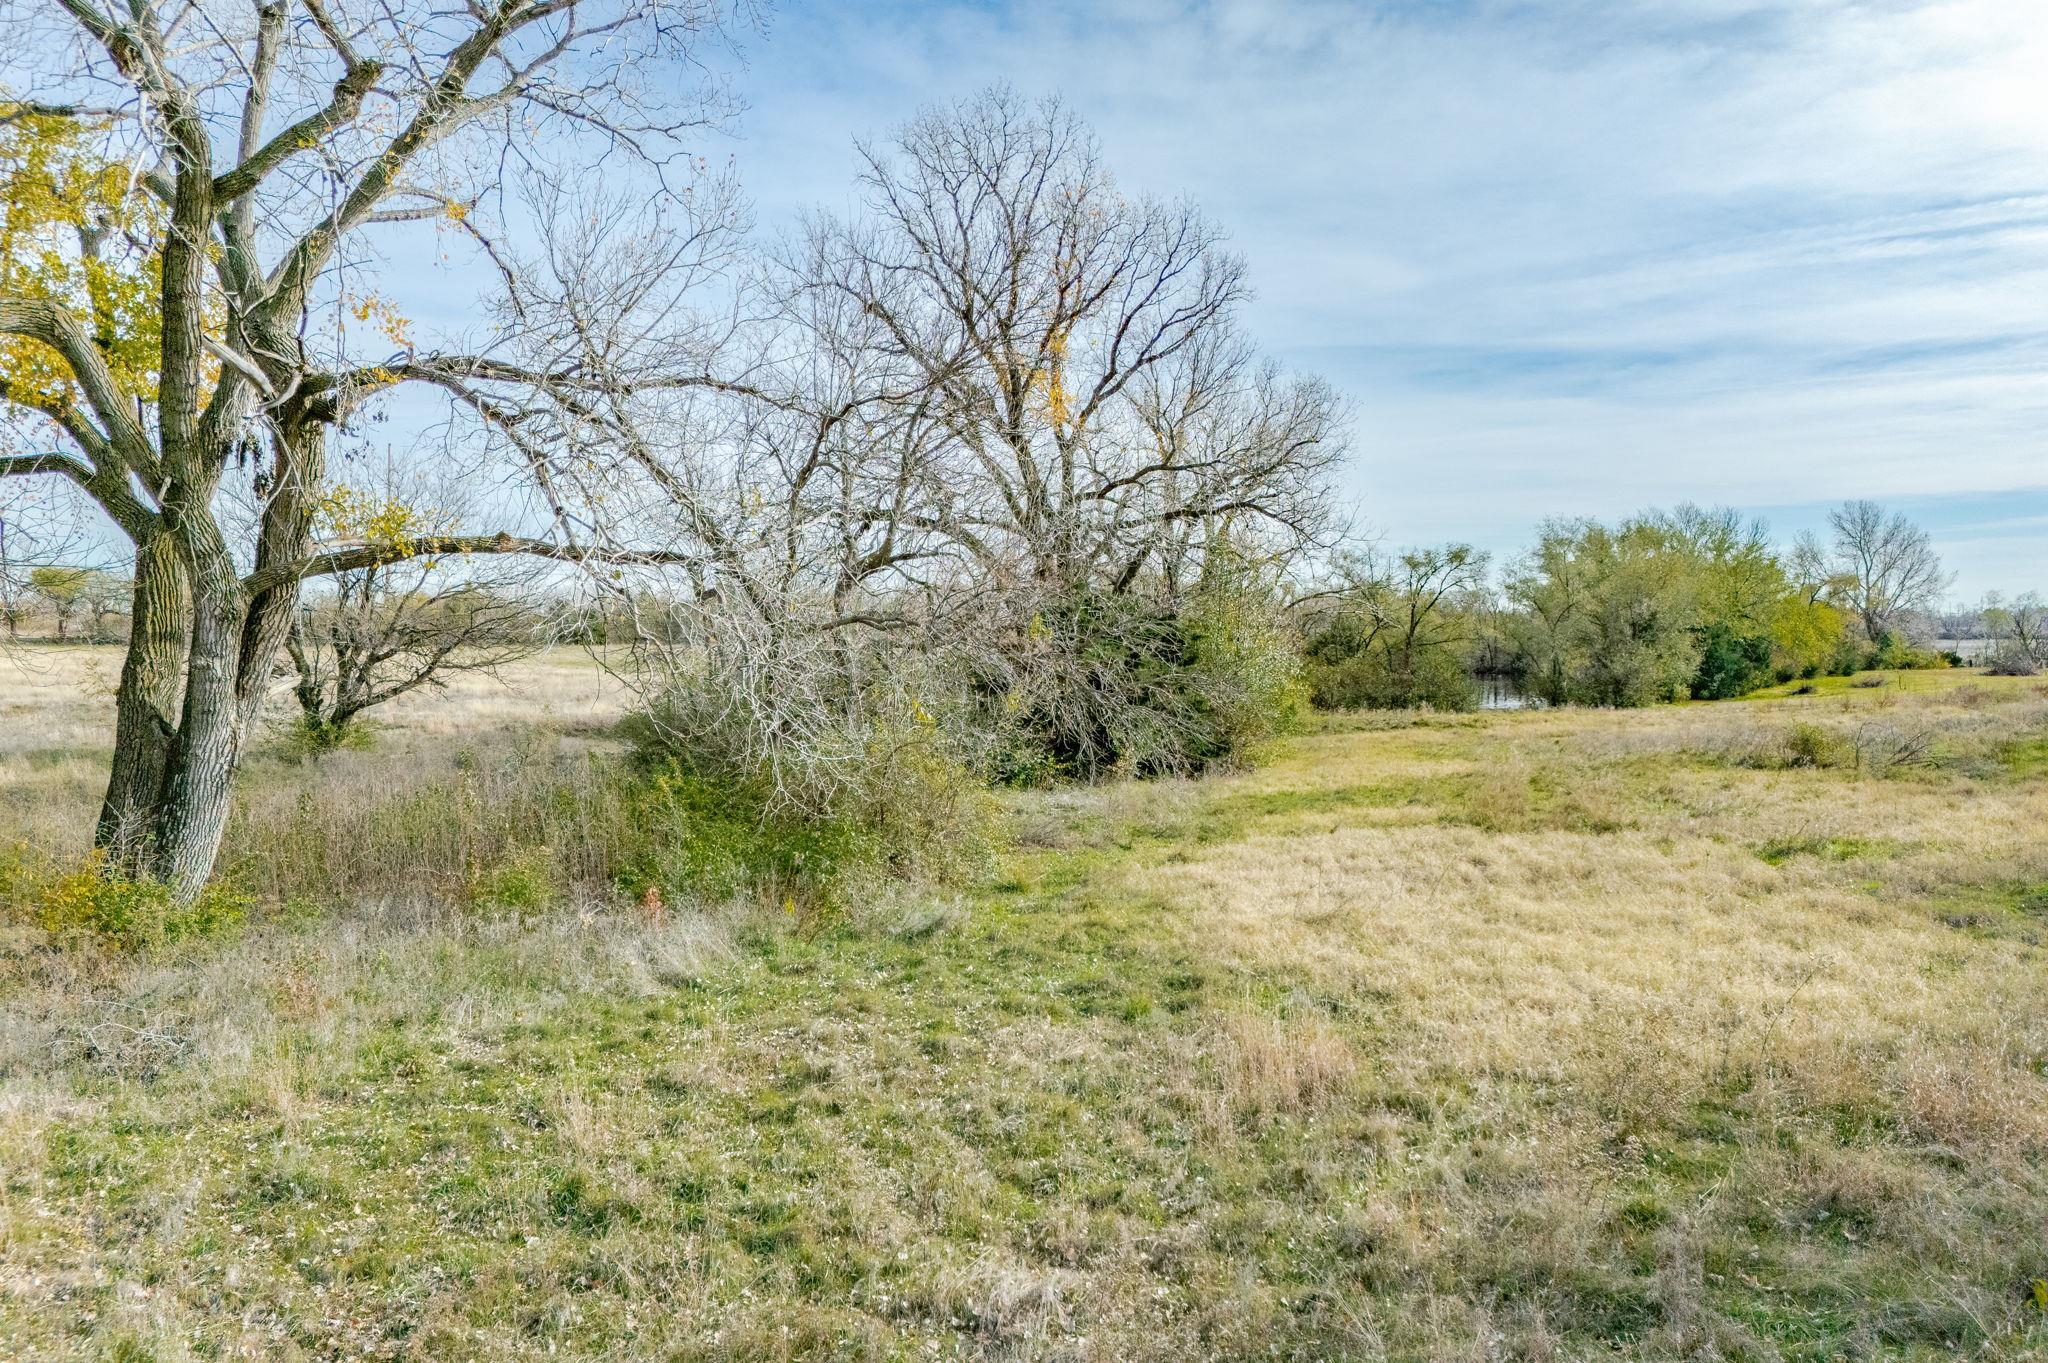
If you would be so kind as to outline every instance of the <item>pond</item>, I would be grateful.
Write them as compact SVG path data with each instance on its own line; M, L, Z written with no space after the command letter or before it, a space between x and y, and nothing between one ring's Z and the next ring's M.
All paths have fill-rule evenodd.
M1482 675L1475 678L1479 693L1478 708L1482 710L1509 710L1542 708L1545 703L1542 699L1520 689L1516 678L1502 675Z

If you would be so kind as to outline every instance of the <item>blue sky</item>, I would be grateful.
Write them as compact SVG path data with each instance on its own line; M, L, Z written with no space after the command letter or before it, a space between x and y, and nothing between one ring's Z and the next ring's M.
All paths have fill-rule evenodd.
M1762 511L1789 537L1842 497L1873 496L1922 518L1959 576L1957 596L2048 585L2048 4L2033 0L1263 0L1050 0L891 4L787 0L749 47L739 85L751 108L731 149L767 231L811 204L847 205L853 136L882 134L917 108L1003 80L1028 93L1059 93L1092 122L1127 189L1193 198L1230 231L1261 293L1250 320L1265 345L1289 363L1325 373L1356 400L1358 450L1346 487L1366 520L1396 543L1462 538L1511 552L1547 514L1612 514L1689 499Z

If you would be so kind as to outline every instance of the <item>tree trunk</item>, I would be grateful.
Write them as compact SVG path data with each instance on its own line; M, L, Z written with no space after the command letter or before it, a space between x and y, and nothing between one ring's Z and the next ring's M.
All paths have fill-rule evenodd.
M155 822L152 871L183 902L197 897L212 874L232 807L233 784L245 743L262 711L276 657L291 628L301 588L297 577L247 600L232 557L216 523L188 514L177 530L180 558L191 578L192 607L181 717L166 769ZM279 482L263 515L254 567L260 573L271 565L302 563L311 543L310 488L318 487L324 472L325 428L309 421L279 430Z
M171 746L175 738L190 631L190 603L185 574L171 535L160 532L137 548L131 612L131 639L118 690L114 756L109 781L95 833L95 845L105 851L113 868L133 877L149 865L151 833L156 822Z
M193 612L181 717L167 767L155 826L152 871L184 902L196 897L210 877L227 821L243 737L238 689L238 666L245 613L234 568L225 546L210 527L189 536L184 557L193 578Z

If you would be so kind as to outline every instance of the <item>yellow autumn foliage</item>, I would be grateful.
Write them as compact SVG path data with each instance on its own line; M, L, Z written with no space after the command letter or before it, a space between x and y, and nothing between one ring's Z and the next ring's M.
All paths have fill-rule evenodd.
M120 387L145 401L155 396L161 339L161 244L167 215L122 165L102 158L92 146L91 129L74 120L16 113L0 126L0 293L59 302L85 322ZM0 370L20 400L58 407L72 406L79 396L69 368L56 352L31 339L0 337Z
M327 487L315 506L316 525L324 536L337 540L396 550L420 536L446 533L449 518L438 510L413 506L397 498L339 483Z

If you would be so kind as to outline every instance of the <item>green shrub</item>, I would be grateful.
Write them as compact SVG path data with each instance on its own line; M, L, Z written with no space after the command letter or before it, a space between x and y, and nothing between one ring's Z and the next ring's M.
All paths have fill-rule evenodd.
M616 879L633 890L657 883L671 890L722 896L753 886L779 894L834 896L847 881L871 872L944 881L982 868L991 854L994 805L987 791L944 741L936 718L913 701L898 714L883 706L863 734L848 735L840 747L812 758L831 764L830 780L814 782L801 799L789 798L788 783L805 779L802 771L774 773L744 767L734 748L677 741L684 731L651 716L638 716L623 727L635 744L635 783L624 796L636 847Z
M525 916L539 914L555 907L563 896L553 858L546 847L514 847L504 859L489 865L471 868L465 896L472 909Z
M1188 747L1196 769L1240 761L1269 739L1298 729L1309 707L1309 693L1295 641L1281 623L1270 599L1249 591L1218 591L1201 596L1181 620L1192 652L1188 687L1200 725Z
M1809 599L1803 591L1789 590L1778 599L1769 616L1774 661L1784 680L1817 677L1846 652L1853 657L1854 651L1848 637L1847 620L1839 610L1821 601Z
M169 886L150 878L130 878L108 867L98 852L69 867L37 862L17 851L0 859L0 907L56 937L83 937L123 950L135 951L218 934L238 926L247 914L248 896L226 880L213 882L191 904L179 904Z
M881 836L848 818L799 818L769 814L764 792L730 782L714 780L674 762L651 772L632 796L632 805L647 836L622 868L622 881L631 889L657 884L670 891L724 898L752 888L767 893L827 891L847 871L884 860Z
M1119 769L1139 774L1154 774L1182 767L1191 720L1183 687L1194 659L1177 615L1132 594L1077 591L1050 603L1029 620L1007 673L978 682L977 689L987 700L997 738L988 747L990 777L1004 784L1042 784L1049 780L1093 779Z
M1476 708L1478 690L1461 659L1447 647L1420 650L1404 665L1398 655L1379 650L1357 653L1336 661L1318 663L1313 657L1304 670L1314 705L1323 709L1405 709L1425 706L1439 711L1460 712Z
M1783 744L1786 765L1794 767L1829 767L1838 765L1843 758L1844 745L1838 737L1822 726L1810 723L1800 723L1792 726L1785 735Z
M1933 650L1914 647L1908 639L1891 631L1884 631L1861 659L1864 670L1916 670L1945 668L1951 665L1944 654Z
M1736 698L1769 684L1772 679L1773 641L1768 635L1740 635L1727 624L1715 622L1699 630L1700 658L1689 688L1692 698L1715 700Z
M376 731L369 722L359 719L338 723L327 723L312 715L300 714L280 727L275 747L277 755L288 761L304 762L341 750L366 751L375 746Z
M522 916L555 912L572 903L630 903L657 885L664 900L719 899L752 892L809 902L837 899L866 875L899 875L941 879L978 870L990 853L992 797L914 723L873 732L871 761L847 761L850 777L830 811L813 815L776 800L769 782L676 752L659 728L644 718L625 727L636 752L563 754L547 741L464 755L453 772L443 768L406 775L385 756L360 758L346 752L309 769L296 795L244 808L226 853L237 881L266 903L332 907L341 903L418 902Z
M1297 724L1309 700L1296 647L1270 596L1257 588L1233 583L1206 590L1180 611L1136 594L1081 590L1060 597L1032 618L1000 675L983 676L973 686L990 739L983 745L984 769L999 784L1038 784L1057 779L1094 779L1113 772L1142 776L1190 774L1239 761L1260 743Z

